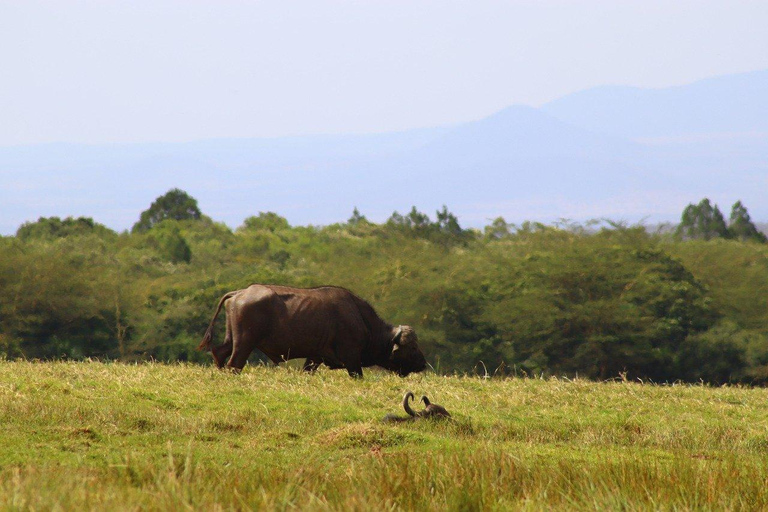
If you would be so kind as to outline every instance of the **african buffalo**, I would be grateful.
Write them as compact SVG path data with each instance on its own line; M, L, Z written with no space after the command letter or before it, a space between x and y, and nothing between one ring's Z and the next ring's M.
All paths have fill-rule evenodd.
M346 289L329 286L305 289L273 285L254 284L244 289L230 292L221 297L216 311L198 349L211 351L215 362L220 369L225 365L237 371L242 369L255 347L276 363L295 358L306 358L304 369L310 372L322 363L333 369L346 368L351 377L362 377L362 368L377 365L403 376L426 369L426 360L418 345L415 331L409 326L394 327L381 319L367 302ZM215 347L211 346L214 324L222 306L226 302L226 332L224 344Z

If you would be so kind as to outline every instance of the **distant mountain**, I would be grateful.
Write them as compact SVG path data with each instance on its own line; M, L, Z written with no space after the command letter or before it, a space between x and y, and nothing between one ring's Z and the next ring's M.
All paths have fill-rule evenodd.
M204 212L216 219L237 227L247 216L268 210L277 211L298 223L328 223L345 219L353 206L328 213L317 205L319 198L327 198L345 187L344 178L366 162L389 158L417 148L449 131L450 126L404 132L366 135L315 136L254 139L222 139L177 143L133 144L48 144L28 146L0 147L0 234L12 234L22 222L45 216L87 215L117 230L128 229L156 197L173 187L184 189L198 199Z
M709 79L684 86L653 90L627 87L601 87L569 95L539 108L512 106L486 118L454 126L386 134L211 140L171 144L86 145L56 144L0 148L0 234L13 234L21 223L42 216L87 215L118 230L129 228L156 197L173 187L182 188L198 199L203 212L236 228L249 215L268 210L279 212L295 224L324 224L346 220L355 206L372 220L383 221L395 210L405 212L413 205L431 214L445 203L465 226L481 226L500 214L509 221L604 218L619 220L676 221L685 205L707 196L727 212L734 201L741 199L757 222L768 218L768 70Z
M672 137L708 134L743 133L768 133L768 70L724 76L702 80L688 85L658 89L646 89L612 86L598 87L571 94L544 105L541 109L556 118L595 132L634 139Z
M537 109L524 106L513 106L481 120L462 125L387 164L402 181L414 188L413 199L439 206L440 201L456 204L456 197L475 203L528 200L536 197L569 194L587 199L610 191L614 192L635 182L645 174L640 164L644 159L645 147L635 143L594 133L561 121Z
M600 135L563 121L538 109L525 106L512 106L481 120L464 124L429 142L417 150L423 158L446 157L452 160L474 164L480 162L492 163L499 160L526 158L539 158L544 155L557 158L589 158L621 155L626 156L635 155L639 146L631 142Z

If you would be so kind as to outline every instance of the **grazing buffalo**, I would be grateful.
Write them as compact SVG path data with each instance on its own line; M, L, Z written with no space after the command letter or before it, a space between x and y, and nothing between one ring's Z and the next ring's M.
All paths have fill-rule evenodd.
M330 286L306 289L272 285L254 284L245 289L229 292L223 296L200 345L199 350L210 350L218 367L226 366L237 371L242 369L255 347L276 363L295 358L306 358L304 369L311 372L322 363L333 369L345 367L352 377L362 377L362 368L376 365L398 373L401 377L426 369L426 360L418 345L415 331L409 326L394 327L380 318L370 304L346 289ZM226 332L224 344L215 347L211 345L215 320L226 301Z

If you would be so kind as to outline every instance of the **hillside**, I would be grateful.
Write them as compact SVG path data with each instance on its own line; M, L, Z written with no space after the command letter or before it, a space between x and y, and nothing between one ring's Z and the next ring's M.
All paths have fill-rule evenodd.
M550 203L555 198L579 197L582 201L599 200L608 195L620 194L640 185L647 176L643 166L645 147L613 137L600 135L564 122L537 109L523 106L513 106L486 118L459 126L397 160L385 163L392 169L397 182L407 184L403 193L415 204L440 204L441 198L450 197L460 191L463 203L482 208L488 218L493 215L495 206L516 201L527 203L535 202Z
M355 206L376 222L414 205L430 211L449 204L466 226L478 227L501 214L509 221L608 218L631 221L674 222L685 204L705 197L730 205L739 199L749 206L756 220L768 220L768 208L763 193L768 167L768 70L714 78L682 86L654 90L623 87L595 88L573 94L538 108L512 106L485 118L457 125L394 133L250 139L206 140L172 144L79 145L59 144L0 148L0 234L10 234L23 222L43 216L88 215L118 230L127 229L143 206L168 188L179 187L200 198L201 206L215 218L235 228L248 216L261 211L279 211L295 224L330 224L345 219Z
M372 510L614 509L755 510L768 508L766 413L766 390L693 386L658 386L633 382L593 383L579 380L487 379L464 377L412 376L406 379L372 372L361 382L327 369L310 376L288 368L248 367L240 376L189 365L0 362L0 509L131 510L227 509ZM384 414L400 412L399 399L406 388L424 394L451 410L453 422L381 423Z
M630 139L647 138L662 138L714 134L768 134L768 69L753 72L715 77L680 86L657 89L615 86L597 87L571 94L546 104L541 109L559 119L591 131Z

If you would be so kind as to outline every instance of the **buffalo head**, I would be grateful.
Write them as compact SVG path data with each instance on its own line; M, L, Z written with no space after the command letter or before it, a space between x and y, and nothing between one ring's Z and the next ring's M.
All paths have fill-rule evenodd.
M402 325L394 329L393 342L392 348L389 359L385 367L390 370L397 372L402 378L413 372L418 372L423 371L426 367L426 360L424 355L418 345L416 332L409 326Z

